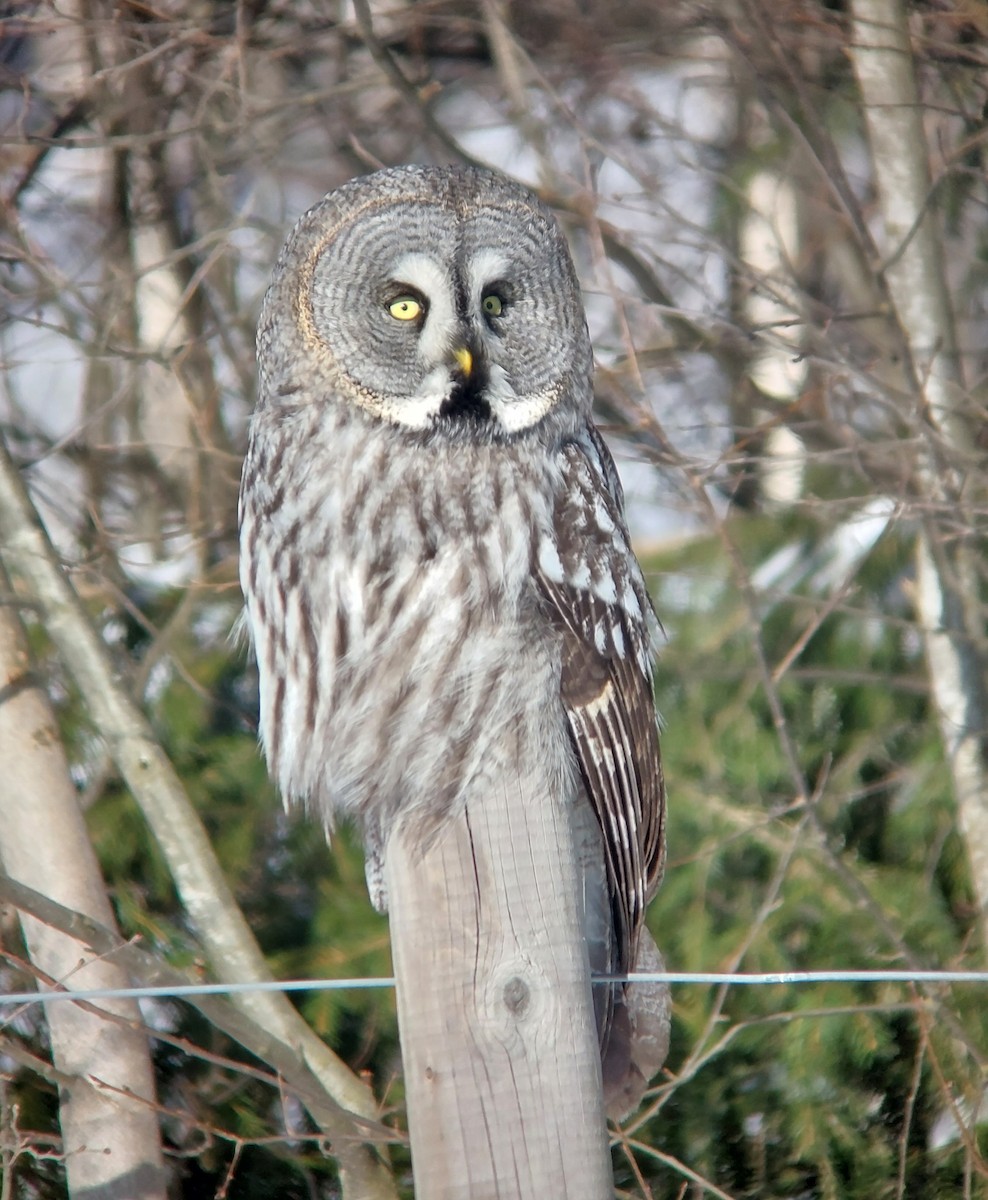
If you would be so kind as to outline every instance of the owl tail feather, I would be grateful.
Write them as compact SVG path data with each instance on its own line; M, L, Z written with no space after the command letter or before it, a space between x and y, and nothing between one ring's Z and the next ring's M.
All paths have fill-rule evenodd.
M639 1107L650 1083L665 1062L669 1047L671 1012L671 997L667 984L632 984L615 989L601 1040L602 1069L605 1105L608 1117L616 1121L627 1117ZM660 972L664 970L664 962L649 932L643 928L634 969L643 972Z

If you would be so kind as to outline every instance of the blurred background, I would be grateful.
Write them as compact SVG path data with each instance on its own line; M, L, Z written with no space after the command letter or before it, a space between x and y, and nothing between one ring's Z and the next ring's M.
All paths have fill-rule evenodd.
M669 798L669 865L648 922L671 970L984 968L988 879L988 655L985 538L988 509L988 6L981 0L662 0L126 0L3 5L0 47L0 432L121 684L153 725L276 979L390 974L387 922L369 907L356 840L283 812L255 747L256 670L231 632L238 615L236 492L254 390L253 331L268 273L295 218L333 186L387 163L474 161L501 168L539 191L558 213L576 255L598 360L597 416L620 460L636 542L667 637L656 676ZM641 1114L613 1133L619 1195L641 1197L886 1198L988 1196L986 987L835 983L762 987L676 986L672 1053ZM170 1193L177 1198L352 1197L320 1125L261 1054L184 1001L144 1002ZM54 645L43 599L5 553L0 598L25 635L121 935L191 978L220 978L134 790L123 782L97 704ZM0 1011L0 1198L75 1195L59 1129L59 1078L42 1009ZM412 1194L392 992L309 992L294 1000L306 1021L372 1091L392 1196ZM37 985L14 906L0 910L0 986L16 992ZM30 871L0 833L5 869L31 885ZM45 824L37 833L57 863L61 828Z

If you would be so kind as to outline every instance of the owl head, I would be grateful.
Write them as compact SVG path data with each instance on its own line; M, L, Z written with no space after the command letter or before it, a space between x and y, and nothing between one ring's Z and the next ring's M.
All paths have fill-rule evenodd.
M296 404L304 394L310 402L353 402L370 418L408 430L485 441L513 440L530 432L583 422L590 409L592 355L578 282L566 243L551 212L530 191L496 173L480 169L412 166L385 170L353 180L330 194L301 218L281 254L265 301L258 332L262 404Z

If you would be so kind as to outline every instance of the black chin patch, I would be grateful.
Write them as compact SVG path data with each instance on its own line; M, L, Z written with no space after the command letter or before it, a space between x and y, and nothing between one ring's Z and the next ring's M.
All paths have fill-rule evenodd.
M441 405L440 416L456 421L466 420L480 423L489 422L492 417L490 405L486 396L487 372L478 364L468 377L457 373L449 396Z

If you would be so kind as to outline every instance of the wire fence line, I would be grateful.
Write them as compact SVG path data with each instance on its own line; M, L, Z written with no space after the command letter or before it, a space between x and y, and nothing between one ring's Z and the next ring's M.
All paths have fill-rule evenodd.
M734 986L841 983L956 984L968 983L988 984L988 971L962 970L928 970L908 971L863 969L752 973L686 972L663 972L600 976L593 979L594 985L621 983L666 983L671 985ZM314 980L265 981L232 983L204 983L110 989L96 989L29 991L0 994L0 1007L67 1000L76 1002L115 999L163 999L278 991L291 992L356 990L394 987L395 978L385 976Z

